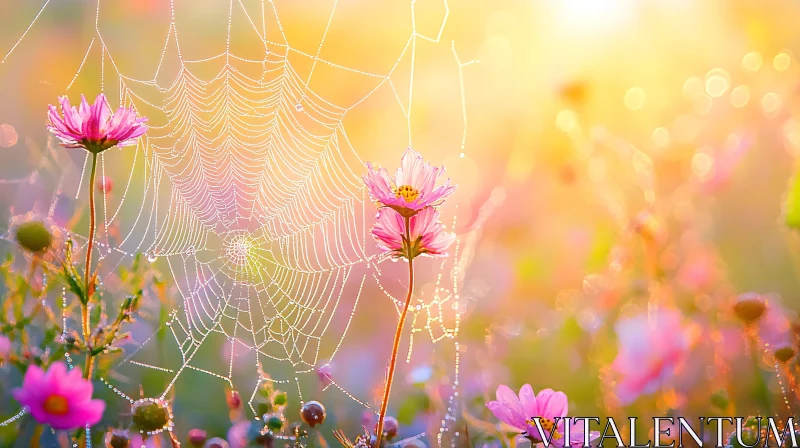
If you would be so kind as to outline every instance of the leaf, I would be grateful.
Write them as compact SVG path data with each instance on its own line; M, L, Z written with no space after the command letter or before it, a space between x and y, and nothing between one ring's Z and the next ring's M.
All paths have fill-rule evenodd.
M785 224L791 229L796 230L800 230L800 167L794 171L795 173L790 181L788 190L786 196L786 200L784 206L784 214Z

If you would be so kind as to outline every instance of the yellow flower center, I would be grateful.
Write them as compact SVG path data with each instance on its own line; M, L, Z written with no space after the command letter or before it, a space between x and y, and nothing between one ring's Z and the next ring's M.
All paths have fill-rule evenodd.
M69 410L68 402L66 398L62 396L58 395L50 395L45 401L43 407L46 412L50 414L59 415L64 415L68 414Z
M555 425L554 421L546 418L541 417L538 419L544 433L543 436L548 437L550 433L553 429ZM553 432L552 440L560 440L563 436L557 430ZM531 418L526 421L527 424L531 426L536 427L536 418Z
M413 187L406 185L395 187L394 192L397 198L402 198L408 203L412 202L418 198L420 194L418 190Z

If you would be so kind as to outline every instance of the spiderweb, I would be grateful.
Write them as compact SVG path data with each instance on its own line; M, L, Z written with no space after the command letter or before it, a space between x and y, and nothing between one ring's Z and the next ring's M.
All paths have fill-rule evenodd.
M451 7L442 0L424 21L437 23L430 34L417 28L421 18L414 0L402 4L410 22L404 44L381 72L374 73L324 57L327 37L336 25L340 2L309 2L309 11L326 11L318 29L309 29L304 39L319 39L315 54L296 48L286 30L282 12L292 2L240 0L197 3L192 9L214 8L217 13L204 15L169 0L156 16L167 23L162 45L151 49L150 65L126 60L126 46L115 36L125 31L125 17L106 13L106 2L92 3L94 26L76 72L61 93L76 98L75 84L93 85L120 105L132 105L149 118L150 131L135 148L113 149L101 155L99 175L115 180L114 193L104 192L99 201L98 245L105 282L114 268L142 251L150 262L165 264L176 286L178 305L169 313L166 324L128 350L114 377L101 379L121 397L132 402L140 386L129 380L142 368L162 376L164 387L146 395L167 399L181 378L191 372L214 377L248 396L251 411L258 386L267 381L283 384L304 399L304 376L316 376L323 365L333 362L347 339L357 305L372 287L400 312L402 292L394 286L403 277L391 276L390 285L382 274L385 257L377 253L368 232L374 211L359 180L364 164L348 135L348 117L371 100L399 109L409 141L402 143L412 145L412 108L415 74L426 69L417 62L418 47L424 45L448 50L439 62L450 66L460 93L463 127L457 130L463 151L467 133L463 69L476 61L461 62L454 42L444 38ZM458 375L459 286L471 255L478 229L497 198L493 197L474 224L464 230L449 258L431 263L429 287L415 293L407 361L415 342L449 343L452 390L440 428L439 443L455 418ZM49 212L50 218L62 206L86 201L87 161L83 160L73 167L64 164ZM193 19L207 27L225 26L223 51L206 48L186 50L194 44L180 30ZM1 61L8 71L16 54L35 43L37 24L53 5L47 0ZM331 377L329 388L374 412L375 400L354 394ZM356 98L334 98L337 83L353 82L366 87ZM169 353L160 358L150 348L165 331ZM64 226L81 250L86 240L80 226ZM226 344L225 362L205 348L220 341ZM243 358L247 364L239 375L235 366ZM51 139L49 150L63 152ZM386 330L397 322L389 317ZM136 40L136 30L126 38Z

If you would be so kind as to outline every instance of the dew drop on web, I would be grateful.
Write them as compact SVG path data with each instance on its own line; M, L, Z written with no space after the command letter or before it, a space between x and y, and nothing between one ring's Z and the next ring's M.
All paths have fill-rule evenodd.
M152 263L153 261L154 263L157 259L157 257L156 255L152 253L148 253L147 256L147 260Z

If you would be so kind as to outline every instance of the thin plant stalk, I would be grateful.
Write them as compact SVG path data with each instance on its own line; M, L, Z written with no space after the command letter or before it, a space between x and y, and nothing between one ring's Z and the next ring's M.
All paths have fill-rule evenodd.
M749 341L750 349L750 355L752 362L756 384L755 384L757 399L761 402L764 407L762 415L772 416L771 402L769 388L761 370L759 360L760 356L759 347L759 341L755 333L755 329L751 328L747 328L746 330Z
M87 295L86 299L86 303L81 303L81 308L82 330L87 352L83 374L85 379L91 379L93 368L93 360L92 349L90 339L91 334L89 309L88 304L90 300L91 261L95 232L95 207L94 188L97 166L97 154L93 152L89 186L90 222L84 273L84 279L85 291Z
M409 279L408 290L405 302L396 330L391 357L389 363L389 369L386 381L383 398L381 404L376 437L376 447L380 447L382 443L384 422L388 406L388 402L395 372L397 359L399 350L399 346L411 299L414 285L414 275L413 262L414 254L411 253L410 228L410 217L405 217L405 232L406 256L408 260L409 272Z

